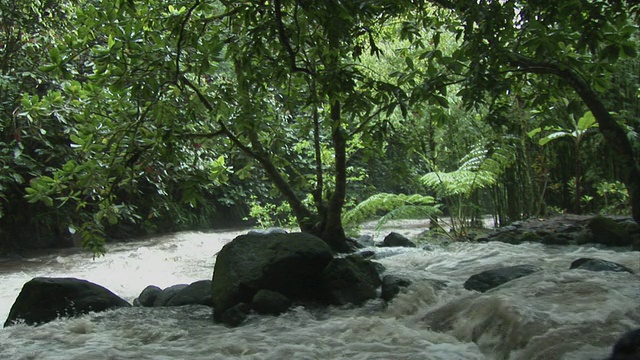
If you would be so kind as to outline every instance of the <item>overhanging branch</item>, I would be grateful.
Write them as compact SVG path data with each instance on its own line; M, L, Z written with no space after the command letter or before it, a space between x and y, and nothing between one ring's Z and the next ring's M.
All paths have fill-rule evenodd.
M277 31L279 40L287 53L289 58L290 67L292 72L300 72L305 73L311 76L315 76L315 74L310 70L306 68L302 68L297 66L296 58L296 54L288 40L285 30L282 18L282 7L281 0L274 0L275 14L275 18L277 27Z

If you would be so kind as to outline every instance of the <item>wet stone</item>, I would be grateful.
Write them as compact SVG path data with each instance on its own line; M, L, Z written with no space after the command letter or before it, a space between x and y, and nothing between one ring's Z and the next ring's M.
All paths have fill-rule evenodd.
M510 281L530 274L540 270L540 268L532 265L517 265L513 266L503 267L489 270L473 275L464 283L464 288L468 290L484 292Z
M633 274L635 272L627 267L623 265L613 262L605 260L592 258L581 258L576 260L571 263L570 269L577 269L593 271L601 271L624 272L628 272Z

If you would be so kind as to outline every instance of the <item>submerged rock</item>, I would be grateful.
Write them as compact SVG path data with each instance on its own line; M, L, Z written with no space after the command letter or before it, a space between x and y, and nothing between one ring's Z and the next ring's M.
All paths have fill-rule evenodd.
M141 293L138 298L134 300L134 306L154 307L167 306L201 305L212 306L211 285L211 280L202 280L187 284L178 284L162 289L154 285L147 286Z
M377 289L381 284L380 276L376 267L375 263L357 256L351 256L344 258L336 258L332 260L324 270L322 274L322 278L323 286L326 290L326 296L329 303L338 305L353 304L359 305L368 300L376 298L377 294Z
M36 325L52 321L59 317L71 317L90 312L99 312L115 308L131 306L128 302L101 286L88 281L74 278L57 278L37 277L24 284L22 289L11 309L4 327L10 326L21 320L28 325Z
M388 302L392 300L401 290L406 288L411 285L411 281L394 275L385 275L382 280L381 295L380 297L384 300Z
M292 303L287 297L277 292L263 289L263 290L258 291L252 300L252 305L254 310L261 314L276 315L281 314L285 312L291 307Z
M230 326L235 327L241 325L246 319L251 310L251 308L248 304L244 303L239 303L225 310L219 317L219 322L223 323Z
M602 271L625 272L634 273L634 271L627 267L623 265L613 262L605 260L592 258L580 258L580 259L573 261L570 266L570 269L579 269L593 271Z
M416 247L416 244L411 241L403 235L396 232L391 232L385 237L383 241L379 246L382 247Z
M633 330L629 331L622 336L616 343L613 348L612 353L608 360L636 360L640 359L640 328Z
M507 282L530 274L541 270L541 268L531 265L518 265L514 266L503 267L489 270L473 275L464 283L464 288L468 290L483 292L503 284Z

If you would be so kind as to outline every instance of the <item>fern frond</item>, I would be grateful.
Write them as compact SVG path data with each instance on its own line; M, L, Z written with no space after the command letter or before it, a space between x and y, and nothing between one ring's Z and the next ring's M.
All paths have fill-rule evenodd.
M400 207L393 210L381 217L375 227L375 231L379 231L385 224L392 220L409 219L422 219L434 216L438 216L442 214L441 210L439 209L439 205L435 205L431 206L427 205L407 205Z
M497 183L498 174L488 171L479 171L461 170L459 169L452 172L433 172L425 174L420 180L427 186L439 192L442 196L459 195L467 195L472 193L475 189L482 188Z
M487 145L483 144L479 144L470 151L466 156L462 158L458 169L451 172L433 172L425 174L421 180L425 185L437 191L444 196L459 195L468 196L475 190L495 184L498 180L498 178L511 163L513 163L515 156L515 149L512 138L507 136L502 139L502 143L498 146L494 144Z
M436 203L434 197L415 194L408 195L400 194L380 193L372 196L358 204L352 209L345 213L342 220L344 225L350 225L359 223L373 218L378 214L382 212L389 212L407 205L432 206Z

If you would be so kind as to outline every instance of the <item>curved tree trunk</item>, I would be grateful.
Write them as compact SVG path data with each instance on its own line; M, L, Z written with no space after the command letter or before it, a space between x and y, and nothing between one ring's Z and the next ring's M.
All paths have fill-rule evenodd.
M579 96L594 116L605 139L614 152L617 161L621 170L621 180L626 186L629 193L633 219L640 224L640 170L634 155L633 149L625 131L607 109L598 94L573 70L565 66L555 63L539 61L514 54L514 64L523 70L531 73L555 75L565 81Z

